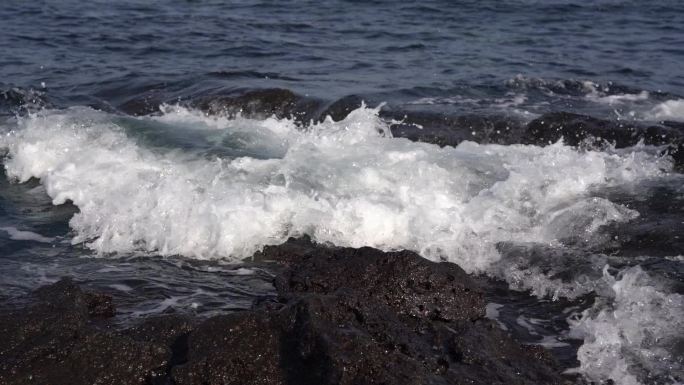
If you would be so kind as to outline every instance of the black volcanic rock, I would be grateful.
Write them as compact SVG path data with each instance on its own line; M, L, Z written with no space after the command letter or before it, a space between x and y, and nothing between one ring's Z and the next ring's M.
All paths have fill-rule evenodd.
M107 316L114 312L110 301L100 295L89 295L69 280L64 280L37 290L35 294L36 303L27 309L20 309L4 312L0 316L0 384L141 384L157 370L163 368L169 355L168 349L164 345L142 342L92 325L91 316Z
M394 137L402 137L414 141L436 144L442 146L455 146L464 141L472 141L483 144L505 144L520 143L525 128L520 121L506 117L498 116L459 115L454 116L439 113L391 111L381 111L381 116L396 121L390 126Z
M276 272L274 283L279 295L278 299L258 302L252 310L213 317L205 320L192 320L176 316L151 317L125 330L115 330L103 319L114 312L108 297L84 292L67 280L37 290L32 307L13 310L0 316L0 331L5 340L0 349L0 383L21 384L34 382L56 384L253 384L268 385L399 384L565 384L554 361L543 348L522 346L484 317L485 302L481 289L455 264L430 262L411 252L403 251L386 253L372 248L342 248L317 245L304 238L267 248L254 257Z
M158 95L152 94L148 95L136 96L118 105L116 109L126 114L134 116L142 116L160 112L160 106L166 102L166 100L163 95Z
M545 145L553 143L563 138L565 144L575 146L585 143L587 144L600 145L604 140L614 144L618 148L632 146L643 140L645 144L667 146L666 151L673 159L677 168L681 168L684 164L684 124L679 124L675 122L665 122L661 125L645 125L633 122L603 120L583 115L565 112L555 112L541 116L528 124L523 140L525 144Z
M379 113L380 117L391 123L390 126L393 136L405 138L414 141L436 144L442 146L455 146L462 142L467 140L485 144L490 143L504 144L519 143L525 131L525 126L519 121L513 118L502 116L454 115L433 112L406 110L385 106ZM358 95L348 95L332 103L320 114L319 121L323 121L328 115L335 121L343 120L350 112L362 106L364 100Z
M285 304L278 314L285 341L295 341L296 345L287 345L288 357L302 357L301 361L291 363L290 368L307 367L318 371L293 371L301 384L548 384L563 382L554 369L553 359L543 349L524 347L516 343L484 317L485 302L482 290L455 264L430 262L412 252L405 251L385 253L373 248L340 248L315 246L305 238L266 248L256 258L280 262L288 267L275 279L275 285Z
M279 246L267 247L255 256L256 260L276 262L283 267L274 282L281 299L276 303L263 303L251 312L212 318L197 326L188 338L188 363L174 368L173 377L178 384L357 384L550 384L563 383L553 360L542 348L522 347L491 322L483 318L485 303L481 290L458 266L447 263L433 263L407 251L386 253L370 248L341 248L317 246L305 238L289 241Z
M320 107L320 103L313 99L302 97L287 89L273 88L275 89L264 89L252 90L236 95L212 95L193 99L189 104L209 114L233 116L240 114L245 117L256 118L266 118L272 116L279 118L293 118L299 121L306 122L315 118L317 112Z
M158 89L154 87L118 105L118 110L130 115L138 116L158 113L162 104L178 104L198 109L207 114L233 117L239 114L244 117L258 119L262 119L274 116L278 118L292 118L299 122L306 123L317 118L322 107L322 103L318 100L300 95L286 89L277 88L230 90L222 90L196 94L175 93L170 90Z
M188 337L187 363L173 368L172 377L176 384L285 384L284 368L280 342L282 333L271 313L245 312L213 317L200 324Z
M387 253L368 247L358 248L330 248L314 247L301 249L301 240L288 243L298 243L299 249L295 248L283 256L282 251L288 244L277 247L267 247L262 253L261 258L284 262L290 265L288 270L276 278L275 285L280 294L308 293L333 294L341 290L352 290L361 300L378 302L389 307L398 314L421 318L440 320L474 320L484 316L485 303L483 294L460 267L451 263L435 263L427 260L410 251L391 252Z
M53 106L48 100L45 92L41 90L37 90L32 88L23 88L6 86L0 82L0 116L12 116L16 114L23 115L29 112Z
M360 108L364 102L362 98L356 95L348 95L334 102L325 108L324 112L321 112L318 121L324 121L328 116L334 121L338 121L342 120L347 117L348 114L354 110Z
M552 360L543 349L524 347L514 342L489 320L448 322L433 322L402 316L383 304L343 292L332 295L310 294L299 296L279 310L260 313L250 312L212 318L198 326L189 338L188 364L173 368L173 378L179 384L291 384L306 385L345 384L554 384L563 382L549 364Z
M562 138L566 144L576 146L588 139L593 140L605 140L615 143L617 148L635 145L639 140L644 139L647 144L664 144L669 143L674 139L678 139L682 136L677 130L666 127L655 126L645 127L629 122L603 120L584 115L565 112L554 112L539 117L528 124L525 139L528 143L542 145L554 143Z

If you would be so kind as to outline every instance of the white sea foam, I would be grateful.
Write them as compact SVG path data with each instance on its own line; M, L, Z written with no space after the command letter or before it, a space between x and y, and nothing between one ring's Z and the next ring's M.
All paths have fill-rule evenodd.
M109 287L123 292L129 292L133 291L133 288L128 285L122 284L110 284Z
M684 337L684 296L668 293L654 285L654 280L639 267L634 267L624 271L617 277L613 277L604 269L604 281L613 290L608 301L600 297L593 308L584 312L580 319L570 321L572 336L584 339L584 343L578 351L578 359L581 365L577 370L595 382L611 379L617 384L634 385L645 383L676 384L678 380L673 377L678 375L680 381L684 375L684 364L677 352L677 344L681 344Z
M532 344L534 345L538 345L542 346L546 348L560 348L570 346L568 343L560 341L555 337L553 336L545 336L539 341Z
M526 94L509 92L504 97L498 98L483 98L481 99L465 97L460 95L456 95L448 97L423 97L407 103L409 105L452 105L466 107L470 109L474 109L486 107L488 109L499 110L509 114L515 115L523 119L531 119L536 118L538 114L527 109L535 110L539 105L527 105L527 98Z
M155 301L148 305L147 309L143 309L137 310L131 313L131 317L140 317L149 315L162 313L170 309L178 308L185 298L180 296L172 296L159 301ZM192 304L188 306L192 308Z
M612 83L602 84L586 80L558 80L529 77L519 75L506 81L507 86L526 92L537 90L554 99L566 99L572 101L580 100L594 103L599 114L615 114L618 120L635 120L658 121L665 120L684 121L684 99L669 100L659 103L658 96L646 90L618 93ZM572 106L573 101L566 105Z
M623 94L603 95L597 92L590 92L587 96L587 98L593 101L598 103L602 103L610 105L617 105L624 104L630 102L636 102L648 100L650 96L649 92L645 91L640 92L635 94Z
M246 258L265 245L279 244L291 236L310 235L314 240L344 246L372 246L387 250L412 249L429 259L454 261L470 272L484 271L502 277L516 287L532 289L535 293L574 296L596 289L602 284L578 276L573 283L551 278L548 271L513 260L502 260L498 246L503 242L535 242L549 245L592 244L597 229L606 224L634 219L637 212L591 194L596 189L657 177L671 168L671 162L644 147L611 151L581 151L558 143L546 147L483 145L467 142L451 148L393 138L375 109L359 108L341 122L326 121L302 130L291 120L211 117L185 108L165 107L160 117L136 118L133 127L120 118L85 108L41 112L18 120L17 127L0 139L0 146L8 151L5 167L9 177L21 182L38 177L55 204L71 201L80 209L69 223L76 233L73 243L84 243L101 254L152 252L156 254L234 260ZM187 147L149 145L134 129L140 126L157 129L171 141L188 140ZM593 318L587 318L576 329L591 334ZM592 376L610 376L588 365L582 368ZM594 351L590 336L586 351Z
M287 237L308 234L318 241L356 247L366 245L387 249L414 249L427 258L455 261L469 271L483 271L500 258L495 246L498 242L520 240L549 243L570 235L584 236L601 224L631 219L636 213L605 200L597 201L587 195L592 188L635 181L657 175L670 166L668 161L642 151L616 153L577 151L560 143L546 147L483 145L465 142L453 149L389 137L389 131L374 109L360 108L340 122L327 121L302 131L292 121L271 119L261 121L212 117L181 108L169 109L154 121L182 127L207 127L227 135L241 132L243 147L259 141L263 157L209 158L204 154L145 148L106 115L84 108L45 112L20 120L18 129L2 139L2 146L8 148L7 176L22 181L39 177L56 205L71 200L81 211L69 222L76 232L75 243L84 242L99 253L145 251L201 258L246 258L265 245L282 243ZM564 217L582 225L567 230Z
M646 115L647 119L659 121L665 120L680 121L684 122L684 99L678 99L674 100L669 100L659 104L652 108Z
M500 309L504 307L504 305L495 303L487 303L485 310L485 317L492 320L496 322L502 330L508 330L508 327L499 319L500 315Z
M43 236L34 232L28 231L23 231L18 229L14 227L0 227L0 231L6 232L12 240L32 241L44 243L50 243L55 239Z

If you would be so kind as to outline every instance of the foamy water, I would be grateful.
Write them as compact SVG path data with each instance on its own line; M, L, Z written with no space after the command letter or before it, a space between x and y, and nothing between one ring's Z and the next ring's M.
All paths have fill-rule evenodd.
M13 227L0 227L0 231L3 231L9 235L10 239L24 241L32 241L44 243L50 243L55 240L52 238L43 236L34 232L28 231L23 231Z
M651 119L656 120L670 120L684 122L684 99L679 99L675 100L669 100L659 104L649 111L648 115Z
M453 149L388 137L389 130L373 109L361 108L339 123L328 121L301 131L290 120L257 120L214 118L181 108L168 110L160 117L143 119L166 123L169 130L195 129L197 136L216 142L214 147L188 151L140 146L141 139L127 136L124 129L104 113L80 108L43 113L19 121L19 129L2 140L10 153L6 166L8 176L22 182L39 177L56 205L71 200L81 211L70 222L76 232L75 243L85 242L99 253L147 251L200 258L245 259L265 245L281 243L289 237L310 234L316 241L356 247L368 245L384 249L412 249L431 259L453 261L472 272L485 270L498 259L496 243L521 239L533 242L554 243L562 236L588 236L602 224L630 219L639 214L605 200L589 197L591 189L633 182L663 174L670 168L670 160L650 154L646 148L611 152L577 151L560 143L547 147L482 145L466 142ZM227 139L231 148L247 149L259 156L223 157L211 155Z
M517 128L547 113L568 112L644 127L667 121L684 122L684 10L681 0L639 1L483 0L457 3L437 0L391 4L383 2L230 2L62 0L58 2L4 1L0 13L5 33L0 34L0 145L7 177L22 184L0 179L0 300L20 297L39 286L69 275L89 289L111 293L121 312L116 319L168 311L186 312L200 316L250 307L254 299L273 294L270 274L239 262L260 248L303 233L331 244L417 250L427 259L455 261L471 272L482 272L505 281L486 284L490 315L521 341L548 346L565 368L575 365L589 380L650 385L682 382L680 328L683 281L684 180L653 147L577 151L560 143L547 147L478 145L466 142L452 149L394 139L372 109L359 109L343 122L318 124L302 130L289 120L206 117L196 111L158 105L231 99L259 90L247 104L227 102L225 107L271 113L271 104L294 103L306 122L334 103L339 107L354 99L387 103L386 116L418 122L425 130L408 129L403 134L432 138L516 141ZM566 316L572 318L572 335L585 340L575 364L577 341L568 338ZM260 92L274 87L293 91L289 92ZM667 123L669 133L678 130L679 124ZM71 106L92 106L111 114ZM28 117L27 112L53 108ZM129 117L157 112L155 117Z
M676 345L683 343L684 329L684 296L677 294L671 294L658 287L657 283L638 266L620 272L616 277L604 270L604 281L611 288L606 298L599 300L592 309L586 310L579 319L571 320L571 335L583 338L585 342L578 352L578 358L582 365L575 370L593 379L603 381L611 379L619 384L630 385L638 385L643 380L676 383L675 377L684 373L684 363ZM671 378L657 378L656 374L671 373Z
M378 109L362 107L338 123L330 120L301 129L288 119L256 120L207 116L186 108L165 106L158 117L124 118L85 108L44 111L19 119L12 131L2 137L0 144L7 151L6 174L20 183L38 177L55 205L71 201L79 210L70 221L74 244L82 243L102 256L142 252L205 259L243 260L264 246L278 244L293 236L310 235L315 241L353 247L372 246L386 250L411 249L430 259L455 262L470 272L482 272L507 280L514 288L531 289L536 295L575 297L595 290L605 299L573 325L573 334L586 340L579 353L580 372L595 380L637 381L643 367L659 375L670 370L659 362L676 362L666 343L648 343L639 330L649 326L649 338L671 342L682 323L670 322L682 314L681 298L648 287L648 275L640 274L640 285L633 284L631 269L614 283L609 276L577 276L569 282L552 277L552 272L531 261L505 257L499 245L521 241L557 247L603 243L598 230L604 225L634 220L640 213L593 193L609 187L633 184L666 176L671 169L670 158L658 156L658 150L644 145L622 150L582 151L558 143L545 147L518 145L480 145L470 142L446 148L391 137L387 124L378 117ZM636 293L650 302L648 306L635 307ZM593 263L601 269L606 261L599 256ZM159 134L165 141L149 140Z

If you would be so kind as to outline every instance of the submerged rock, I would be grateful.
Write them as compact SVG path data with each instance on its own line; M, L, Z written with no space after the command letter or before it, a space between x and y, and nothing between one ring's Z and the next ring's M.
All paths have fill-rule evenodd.
M107 317L113 313L106 296L84 293L68 279L37 290L34 306L12 311L0 317L0 330L6 340L0 349L0 382L10 384L30 383L73 384L115 383L120 384L312 384L560 384L565 382L551 356L541 348L520 345L485 317L485 301L480 287L459 267L450 263L433 263L407 251L386 253L372 248L340 248L315 245L305 238L268 248L254 257L277 272L274 282L279 300L258 302L252 310L192 321L176 316L153 317L125 330L115 330L99 317Z

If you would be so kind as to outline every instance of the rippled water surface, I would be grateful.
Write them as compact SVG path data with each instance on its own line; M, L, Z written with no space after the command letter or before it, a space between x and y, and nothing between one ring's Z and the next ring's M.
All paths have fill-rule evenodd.
M377 1L286 2L158 1L84 2L80 1L7 1L0 11L6 31L0 36L2 82L27 87L46 87L69 103L82 103L92 98L117 103L144 91L170 88L186 94L220 88L279 86L330 99L352 94L373 95L380 99L410 101L433 97L441 101L465 99L495 99L528 86L524 82L508 81L521 74L524 78L558 80L590 80L605 86L612 82L619 86L616 93L663 92L681 95L684 79L680 64L684 56L684 18L680 1L672 0L648 2L615 0L585 1L540 0L429 2L405 4Z
M432 260L455 262L487 284L487 315L524 342L548 347L569 371L598 382L612 380L619 384L674 384L684 382L684 262L684 175L663 147L642 143L621 149L610 145L571 147L560 142L543 147L503 141L492 144L474 142L500 128L465 124L449 128L459 145L442 147L392 136L392 129L404 115L427 116L414 128L427 135L443 129L445 118L467 117L466 122L496 118L518 128L550 112L574 112L621 123L684 130L684 7L679 0L641 1L603 0L596 1L534 0L397 3L379 1L283 2L161 1L8 1L0 5L0 122L3 174L0 180L0 299L13 301L41 285L66 276L116 297L122 324L155 313L181 312L203 316L249 308L255 300L274 296L269 267L248 261L255 250L300 236L340 246L411 249ZM265 107L291 97L295 117ZM334 120L317 119L319 114L333 113L343 107ZM237 110L211 108L241 101Z

